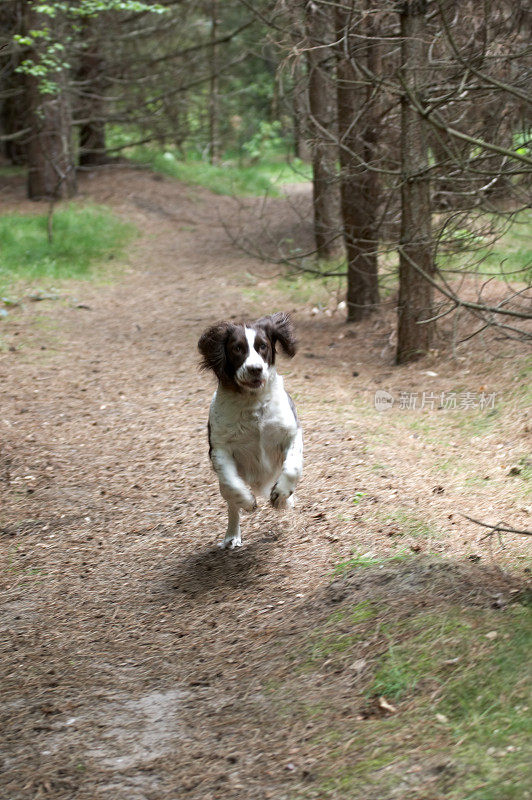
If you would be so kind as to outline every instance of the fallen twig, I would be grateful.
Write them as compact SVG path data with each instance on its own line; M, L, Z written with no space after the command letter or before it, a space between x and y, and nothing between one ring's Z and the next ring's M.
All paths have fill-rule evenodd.
M507 523L500 522L494 525L477 520L465 514L461 513L461 515L470 521L483 527L490 529L489 533L486 534L487 537L494 535L496 533L512 533L521 535L532 536L532 531L515 529L510 527L503 527Z

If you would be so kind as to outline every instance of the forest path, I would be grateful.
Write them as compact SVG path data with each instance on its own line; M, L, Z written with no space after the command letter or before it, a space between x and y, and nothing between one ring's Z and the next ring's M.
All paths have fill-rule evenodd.
M78 284L76 298L24 305L4 329L15 350L4 354L1 362L3 496L1 525L7 556L2 626L4 645L6 797L17 800L41 797L120 800L293 798L311 781L318 758L309 731L308 716L274 706L269 694L275 678L289 673L290 638L304 627L312 631L335 564L349 556L355 543L365 550L377 539L387 547L386 532L364 530L350 503L358 488L385 503L402 491L414 502L429 496L444 517L455 501L431 492L418 444L401 439L372 442L389 464L372 473L366 462L366 420L353 407L352 342L343 338L341 321L292 307L302 346L296 360L280 364L290 391L300 401L305 430L306 465L296 513L281 517L263 505L256 514L243 518L243 549L228 553L214 547L224 532L225 513L207 455L206 420L214 384L211 376L198 375L196 341L208 323L227 316L252 317L281 307L276 287L261 277L274 271L239 251L228 240L222 218L236 220L237 203L140 172L120 170L85 179L81 190L136 223L142 235L129 252L131 269L113 285ZM270 220L280 238L295 230L303 246L311 244L294 207L279 199ZM376 366L358 367L366 393L391 376L389 357ZM363 345L374 354L385 348L390 333L369 323ZM367 598L378 581L370 573L360 590ZM267 234L258 226L255 241ZM308 197L297 199L308 210Z
M14 549L4 630L29 645L29 652L11 651L8 685L20 697L5 709L17 718L9 749L18 762L8 785L13 798L34 796L135 798L177 796L186 790L205 799L221 780L226 796L241 796L245 771L246 798L264 790L268 754L258 746L253 664L248 663L250 636L255 647L283 618L283 607L297 602L329 561L328 548L297 547L309 535L301 520L288 522L266 509L243 521L244 546L240 552L219 552L214 545L224 534L225 512L207 456L206 419L214 384L212 377L198 375L197 339L208 323L231 314L252 314L256 309L244 308L238 287L251 263L229 243L218 213L234 218L233 201L132 171L117 171L83 183L92 201L104 202L137 225L142 236L131 250L131 270L109 287L79 284L79 296L62 305L52 302L31 306L12 324L17 350L4 363L4 450L11 489L3 507L4 533L13 535Z

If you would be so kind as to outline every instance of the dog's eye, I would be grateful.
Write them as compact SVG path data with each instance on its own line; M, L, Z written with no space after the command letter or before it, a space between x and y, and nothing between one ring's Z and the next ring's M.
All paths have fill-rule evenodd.
M261 343L260 345L259 343L258 350L262 352L263 352L267 350L267 346L265 343Z
M243 352L243 346L244 345L238 344L234 346L234 352L239 353L239 354Z

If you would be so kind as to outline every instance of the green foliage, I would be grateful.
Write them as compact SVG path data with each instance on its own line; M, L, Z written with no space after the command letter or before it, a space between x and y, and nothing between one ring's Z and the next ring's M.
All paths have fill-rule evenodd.
M51 18L55 18L59 14L69 15L73 18L82 18L93 17L101 13L114 11L132 13L150 12L162 14L168 11L162 4L150 2L141 2L137 0L80 0L76 3L68 2L64 0L54 0L48 3L35 3L34 9L37 13L46 15Z
M256 133L246 142L242 146L243 151L254 161L270 157L283 150L284 144L284 140L282 134L282 125L280 121L268 122L263 120L259 122L259 127Z
M118 219L105 207L69 205L56 211L53 220L53 240L49 244L46 215L33 215L11 214L0 217L0 293L7 293L10 286L19 281L52 281L70 278L87 278L94 263L115 257L135 232L133 226Z
M160 14L168 10L158 3L148 3L135 0L80 0L76 3L55 0L48 3L36 3L33 7L34 12L50 19L48 25L44 20L41 28L31 29L25 35L15 34L13 40L20 47L29 48L35 53L22 60L15 71L38 79L41 93L54 95L60 90L54 76L60 71L71 67L67 59L67 48L80 29L80 23L85 19L93 18L102 13L108 12L137 13L146 12ZM51 21L56 19L65 22L69 33L63 32L59 39Z

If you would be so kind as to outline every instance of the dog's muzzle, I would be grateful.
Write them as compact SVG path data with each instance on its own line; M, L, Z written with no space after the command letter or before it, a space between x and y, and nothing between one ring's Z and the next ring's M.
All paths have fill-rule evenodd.
M265 381L265 375L261 366L251 366L247 367L240 381L244 387L256 389L261 387Z

